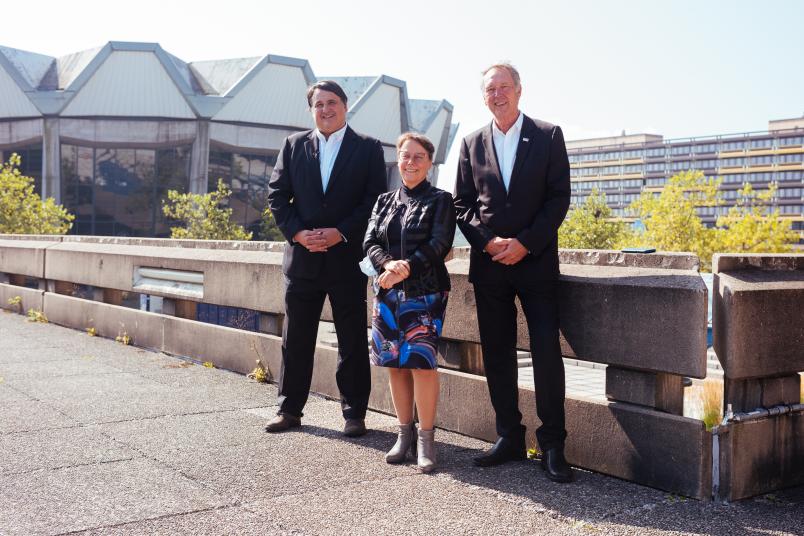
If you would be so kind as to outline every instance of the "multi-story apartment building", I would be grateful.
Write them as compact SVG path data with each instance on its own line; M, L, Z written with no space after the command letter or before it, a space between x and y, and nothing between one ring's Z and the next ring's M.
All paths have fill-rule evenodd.
M769 121L768 131L666 140L661 135L640 134L572 141L567 142L572 181L572 204L581 204L594 188L606 194L607 203L618 217L628 218L627 206L644 191L660 191L668 179L679 172L692 169L702 171L705 175L722 178L721 188L725 204L718 207L699 207L699 214L707 224L712 224L733 205L743 184L750 182L756 191L766 189L771 182L776 182L778 186L772 205L779 210L780 217L792 220L792 227L804 235L804 117L792 119Z

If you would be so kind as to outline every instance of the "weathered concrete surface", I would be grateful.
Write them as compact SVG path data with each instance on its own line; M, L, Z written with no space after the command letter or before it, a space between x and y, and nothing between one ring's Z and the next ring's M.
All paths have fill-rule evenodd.
M0 235L0 273L15 274L38 278L44 278L45 260L45 249L58 243L47 240L12 240L6 239L7 235Z
M724 379L724 400L731 405L734 412L749 412L757 408L768 408L782 404L796 404L800 402L801 396L801 378L799 374L795 373L781 376L751 379Z
M63 534L122 535L159 534L263 535L270 534L427 534L613 534L617 535L712 534L800 534L804 487L732 504L693 501L597 474L578 470L576 483L561 486L547 480L534 462L521 462L488 469L472 468L470 459L489 444L440 430L436 433L441 469L434 475L420 475L411 465L389 466L381 458L394 439L392 418L372 411L367 418L371 432L362 439L347 440L340 433L342 421L338 404L313 395L307 407L302 428L287 434L267 435L261 429L275 411L275 386L252 383L237 374L196 366L177 359L55 326L27 323L20 316L0 313L0 450L0 534L7 535Z
M129 245L65 241L50 248L45 277L52 280L70 281L76 283L133 292L135 270L140 267L163 269L203 273L203 301L220 305L234 306L279 313L284 311L282 295L283 281L281 270L281 255L276 252L227 250L196 248L179 249L170 247ZM184 298L172 293L149 290L149 294L161 296Z
M713 338L714 348L727 379L743 379L788 374L804 370L804 277L804 255L774 256L731 256L717 255L714 262Z
M43 295L44 291L6 284L0 283L0 309L10 310L14 312L20 312L24 313L31 309L43 311ZM15 300L16 297L21 297L21 302L19 306L10 304L8 300Z
M594 439L605 444L609 437L627 437L608 458L591 449L569 449L567 453L569 461L581 467L641 482L673 492L696 497L708 497L705 486L711 479L701 475L701 467L707 467L708 443L700 438L701 422L688 419L675 420L669 415L656 411L642 411L636 406L623 405L613 406L590 400L569 400L567 404L567 428L571 437ZM137 345L189 358L197 362L211 362L216 366L243 373L253 370L257 359L261 360L275 379L279 370L281 355L281 339L276 336L249 332L50 293L45 293L44 310L52 322L82 330L93 326L98 335L110 338L126 335ZM445 369L440 369L440 396L442 406L436 425L449 430L491 441L495 439L494 415L484 377ZM336 398L340 396L335 379L337 349L319 345L316 349L316 362L311 387L313 392ZM372 390L370 408L392 413L393 404L387 389L387 378L385 369L372 368ZM538 426L532 389L520 387L519 398L525 424L532 430ZM651 461L657 457L669 460L664 463L667 471L656 473ZM667 458L663 455L668 445L685 454ZM638 418L621 420L619 415L637 411ZM152 410L147 404L131 411L148 413ZM134 381L126 388L145 389ZM590 413L598 415L594 420L589 418Z
M606 368L606 396L611 400L633 403L656 409L677 415L683 415L684 390L681 376L662 373L654 373L638 371L611 366Z
M707 293L705 284L695 269L662 268L662 256L657 256L653 259L657 266L647 267L592 264L562 264L559 287L562 340L562 353L567 357L649 371L664 372L703 379L706 374L706 341ZM443 335L449 339L479 342L473 287L467 280L469 261L457 256L447 264L451 277L452 286ZM517 302L518 320L517 346L525 351L529 348L527 326L520 307ZM688 255L681 255L666 262L669 266L688 266L691 262ZM642 257L635 257L630 262L635 265Z
M737 500L804 483L804 413L783 415L749 422L730 422L725 430L719 427L720 459L720 486L719 495L728 500ZM804 531L804 516L798 529Z

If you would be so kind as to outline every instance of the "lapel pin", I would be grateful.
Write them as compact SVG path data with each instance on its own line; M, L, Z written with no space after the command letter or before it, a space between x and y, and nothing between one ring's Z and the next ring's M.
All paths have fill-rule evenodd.
M529 138L522 138L522 141L525 142L529 142Z

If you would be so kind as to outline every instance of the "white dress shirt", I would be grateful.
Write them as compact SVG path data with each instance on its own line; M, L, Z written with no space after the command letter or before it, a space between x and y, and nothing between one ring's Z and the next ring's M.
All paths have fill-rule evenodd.
M493 141L499 165L506 191L508 191L514 165L524 117L520 111L518 118L505 134L499 129L494 121L492 121Z
M316 129L315 133L318 139L319 144L319 160L323 191L326 192L330 178L347 126L345 124L344 127L330 134L328 139Z

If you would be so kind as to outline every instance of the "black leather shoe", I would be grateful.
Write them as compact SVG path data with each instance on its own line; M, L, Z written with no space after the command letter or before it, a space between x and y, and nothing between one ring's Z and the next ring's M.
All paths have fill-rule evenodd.
M343 434L347 437L357 437L365 435L367 432L364 419L347 419L344 426Z
M276 433L285 431L292 428L298 427L302 424L300 418L289 414L280 413L273 419L269 422L265 429L266 432L271 433Z
M541 462L541 466L548 478L552 481L560 483L567 483L573 481L573 472L566 460L564 456L563 449L559 448L548 449L543 455Z
M526 450L524 437L518 438L513 438L499 437L491 449L479 456L474 458L474 465L481 467L487 467L499 465L511 461L526 460Z

